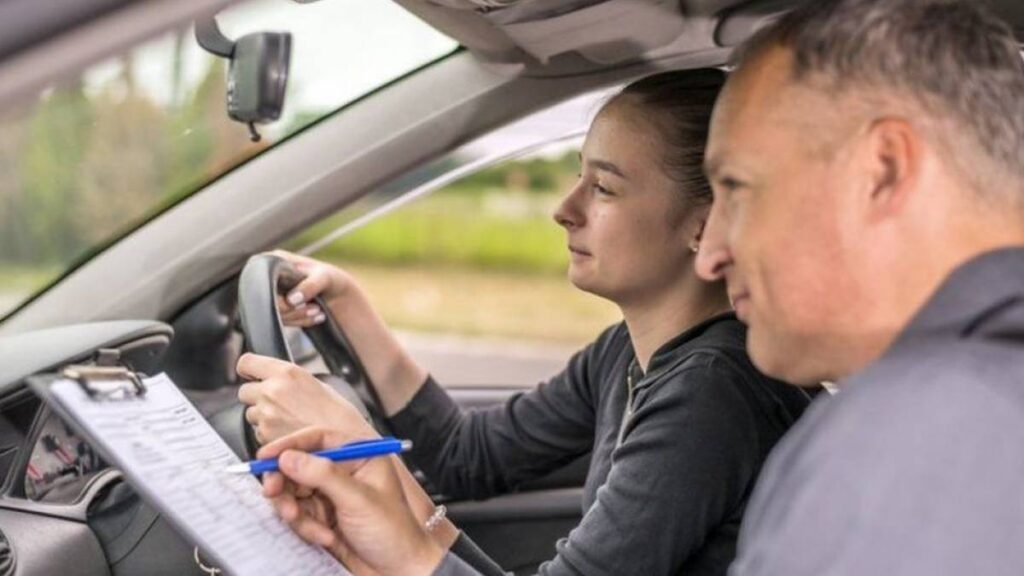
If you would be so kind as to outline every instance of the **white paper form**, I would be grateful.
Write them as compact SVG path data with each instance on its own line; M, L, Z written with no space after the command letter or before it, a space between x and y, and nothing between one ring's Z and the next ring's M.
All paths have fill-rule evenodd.
M214 565L235 576L266 575L347 575L348 571L323 549L303 542L278 517L262 494L258 481L252 476L225 473L224 468L241 461L165 374L145 379L146 393L136 398L91 400L76 381L64 380L53 383L49 390L63 412L87 432L88 439L124 473L134 488L181 531L193 540Z

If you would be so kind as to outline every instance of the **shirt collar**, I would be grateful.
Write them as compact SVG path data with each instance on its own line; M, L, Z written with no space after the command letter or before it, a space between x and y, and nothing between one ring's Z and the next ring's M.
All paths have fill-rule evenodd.
M964 336L991 311L1024 296L1024 247L1012 247L987 252L975 257L954 270L920 311L916 315L901 335L900 339L941 332L953 332Z

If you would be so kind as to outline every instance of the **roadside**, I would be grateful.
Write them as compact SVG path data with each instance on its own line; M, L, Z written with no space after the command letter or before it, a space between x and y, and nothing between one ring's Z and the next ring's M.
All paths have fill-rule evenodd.
M533 386L554 376L562 370L571 356L578 348L574 346L543 344L528 341L432 334L398 331L398 337L417 361L429 371L436 381L445 387L500 387L509 386L522 387Z
M487 271L453 268L342 264L355 276L366 291L375 307L392 327L405 330L470 337L499 338L576 348L591 341L605 328L620 319L618 309L606 301L577 290L563 275Z

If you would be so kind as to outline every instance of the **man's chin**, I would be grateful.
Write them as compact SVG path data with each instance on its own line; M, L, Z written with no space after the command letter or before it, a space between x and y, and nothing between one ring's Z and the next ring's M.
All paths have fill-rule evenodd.
M811 386L819 384L821 379L812 374L813 368L808 361L810 353L806 350L800 351L797 347L785 344L787 340L776 335L763 335L752 329L748 331L747 341L748 353L755 367L764 374L776 379L799 386Z

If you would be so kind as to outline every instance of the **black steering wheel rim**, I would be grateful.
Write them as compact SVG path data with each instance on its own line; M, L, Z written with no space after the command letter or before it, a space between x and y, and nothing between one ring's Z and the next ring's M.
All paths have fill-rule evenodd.
M260 254L250 257L240 275L238 288L240 320L248 351L294 362L277 305L277 294L286 294L303 279L303 275L284 259L270 254ZM303 329L320 354L331 373L341 378L362 402L371 419L371 424L382 434L391 435L382 404L358 356L341 328L329 313L323 323ZM252 426L243 419L248 448L252 454L258 446ZM315 301L325 313L328 309L318 296Z

